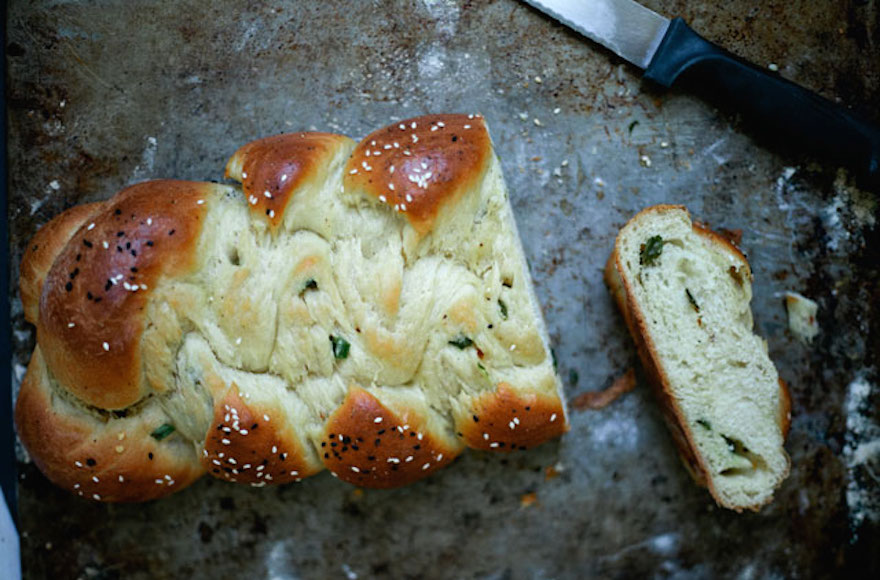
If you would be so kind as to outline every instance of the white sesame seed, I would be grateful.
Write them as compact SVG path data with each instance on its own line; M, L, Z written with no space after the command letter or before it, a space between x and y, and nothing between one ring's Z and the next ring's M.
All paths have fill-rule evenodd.
M228 439L225 438L221 439L221 443L223 443L224 445L228 445L232 442Z
M124 478L123 475L119 475L118 478L119 483L124 482Z
M437 455L436 459L438 462L442 460L443 456L443 454L442 453Z
M432 131L436 131L438 130L438 126L435 125L431 127L431 131L434 132Z
M410 203L414 200L413 199L411 195L412 194L406 194L405 198L408 203Z
M413 134L412 137L412 139L413 143L417 143L418 141L419 140L417 135Z
M223 464L218 460L213 458L212 463L219 466Z
M516 425L513 421L510 421L509 423L509 427L511 430L515 429Z
M93 494L93 499L98 500L102 499L100 495L96 493L97 494Z
M417 438L418 440L422 440L423 439L423 435L420 431L418 434L417 432Z
M400 148L399 142L394 141L396 142L393 142L393 146L395 149L399 149L399 146Z
M205 203L203 199L200 199L197 201L197 205L201 205Z
M152 225L152 218L148 218L146 221L147 225Z
M156 479L155 482L157 485L161 485L164 484L164 480L162 479Z
M389 457L387 460L387 462L392 463L400 463L400 461L398 458L394 457Z
M84 465L79 461L75 461L74 463L76 466L81 468Z
M273 479L271 475L267 473L265 476L266 481L267 480L271 480Z
M110 349L109 343L107 342L103 342L103 348L105 351L109 351Z
M240 337L238 337L235 342L236 345L240 345L242 341L242 338Z
M356 473L359 473L360 471L360 469L359 468L355 466L351 466L351 470Z
M242 172L242 178L247 178L247 176L248 176L246 172Z
M383 418L381 417L377 417L374 419L374 423L381 423L383 420Z
M88 232L89 231L93 230L95 226L95 224L93 221L92 224L91 222L87 228Z
M487 433L483 433L483 436L484 440L488 440L489 438L489 434Z
M557 414L555 413L553 413L550 418L550 422L554 422L556 420L557 416Z
M541 84L542 82L542 80L540 76L536 76L535 75L534 80L537 84Z
M383 149L388 150L392 148L392 145L390 144L385 144L383 147Z
M430 467L430 463L426 463L422 466L422 470L426 470Z
M105 248L103 249L108 249L109 247L109 243L107 241L103 241L102 244L102 246Z
M218 453L218 457L222 459L223 457L224 459L225 455L223 452L219 452L221 453Z
M414 456L410 455L405 460L405 462L412 462L410 461L414 460Z
M471 128L471 125L470 124L466 124L462 127L465 129L466 129L466 130Z
M389 183L388 186L388 188L392 191L396 190L395 189L395 187L393 183Z
M250 196L249 197L249 202L252 204L250 205L255 205L258 203L258 199L256 196L252 195Z
M264 414L263 416L264 420L268 422L270 419L268 415Z
M75 485L74 483L73 489L79 489L81 486L81 484L77 483Z
M93 476L92 479L95 483L99 483L99 478L97 476Z
M73 322L69 322L67 326L69 327L67 328L73 328L75 327L75 323Z
M286 181L288 177L287 174L282 174L280 180L282 183Z
M412 122L411 124L411 128L414 129L418 126L417 125L416 122Z
M264 192L264 196L269 199L272 199L272 195L270 191L266 190Z
M517 425L521 424L520 423L520 421L518 417L514 417L513 419L513 423L515 423Z
M388 200L387 199L384 195L379 195L378 200L379 198L380 202L384 203Z
M203 449L203 454L205 457L209 457L207 456L209 455L207 450L205 449Z
M233 458L229 457L227 461L231 464L236 465L237 463L237 461Z
M256 471L263 471L265 469L265 465L259 465L258 467L257 465Z
M269 212L269 216L270 218L274 218L275 216L275 212L274 210L270 210Z
M167 474L164 476L166 480L171 481L173 481L170 475Z
M406 210L406 204L400 204L400 211L405 212Z
M370 157L372 154L370 150L368 148L365 153L365 154L366 157Z
M411 152L408 150L404 150L403 153L403 155L407 156L411 156Z
M474 117L474 115L473 114L469 114L468 117L468 119L473 119Z
M299 474L299 472L295 470L290 472L290 476L298 476Z
M561 110L560 108L556 108L553 110L553 114L558 114L562 111Z
M394 165L390 165L389 168L389 174L393 174L395 171L395 167Z
M510 351L514 351L516 348L516 344L511 344L509 349Z
M406 129L405 125L401 123L399 126L399 129L404 130Z
M276 454L278 450L277 448L278 447L273 445L272 449L272 453L275 454Z
M376 142L375 140L371 140L371 143L369 143L373 146L376 146Z
M542 126L542 125L541 121L537 118L534 118L533 121L534 125L537 126Z
M357 174L358 172L358 171L355 167L354 169L350 170L349 174Z
M495 448L499 447L499 443L497 442L493 442L491 443L490 444L490 448Z

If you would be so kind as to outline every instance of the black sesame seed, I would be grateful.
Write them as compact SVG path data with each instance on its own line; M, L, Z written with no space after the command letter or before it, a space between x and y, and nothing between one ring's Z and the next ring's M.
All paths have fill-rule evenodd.
M351 447L354 451L359 451L359 447L358 446L353 444Z
M378 431L377 434L380 435L384 434L387 431L384 429L382 429Z
M380 444L380 440L378 437L374 442L374 446L378 447Z
M153 241L149 240L151 241L147 241L146 244L147 246L152 247L154 245Z
M86 247L91 248L93 247L93 244L88 240L84 239L83 242L83 243Z
M422 447L421 446L420 444L416 444L413 448L414 450L418 450Z
M108 279L106 283L104 288L105 292L110 290L109 289L112 287L112 282Z
M169 237L170 236L173 236L176 231L177 230L173 229L168 232Z
M75 259L76 261L80 261L81 259L81 254L77 253Z
M137 251L135 250L131 250L131 254L133 257L137 257Z
M530 406L526 406L525 409L527 412L530 411L531 407L530 409Z
M336 447L337 445L337 444L335 441L330 443L331 447Z
M127 242L125 246L125 248L126 250L131 249L131 242Z
M473 416L473 420L475 423L479 422L479 420L478 416L474 415Z
M118 231L116 235L118 236L116 237L121 237L125 235L125 232L123 231Z
M122 213L120 209L116 209L114 212L114 215L121 215L121 213Z
M120 254L123 250L121 246L117 245L116 248L117 252L120 252Z
M251 428L253 431L253 429L257 429L259 425L256 423L254 423Z
M325 459L329 458L329 453L324 453L324 457Z
M92 458L88 458L86 461L87 465L91 467L95 466L96 464L96 460Z
M324 441L321 442L321 447L326 447L326 442Z
M66 291L68 292L72 291L73 286L71 282L67 282L65 286Z
M102 298L100 297L98 297L94 299L94 302L97 303L101 302Z
M148 455L149 459L152 460L153 460L153 454L151 451Z
M89 300L93 300L93 296L91 292L87 292L87 299Z
M138 272L138 268L136 267L131 267L130 270L131 272L136 273Z

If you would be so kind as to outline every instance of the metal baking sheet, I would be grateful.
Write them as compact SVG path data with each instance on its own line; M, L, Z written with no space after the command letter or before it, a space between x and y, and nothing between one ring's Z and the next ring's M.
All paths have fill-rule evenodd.
M707 492L689 481L641 375L636 389L601 411L572 411L570 433L540 448L510 455L467 453L442 473L407 488L391 491L358 490L323 474L296 485L256 490L207 479L166 500L142 505L101 505L80 500L50 485L18 448L18 486L23 566L26 578L325 578L838 577L847 573L877 577L880 570L880 419L877 369L880 346L880 263L877 196L857 189L837 169L764 149L761 136L743 133L737 118L678 91L664 92L640 81L635 69L519 2L455 0L282 2L104 0L100 2L15 0L8 4L9 215L12 283L17 283L20 254L38 227L72 204L107 198L126 185L149 178L220 179L227 156L248 140L280 132L313 129L359 137L399 118L433 112L481 112L486 116L508 181L514 208L569 397L604 388L638 361L600 276L618 228L639 209L658 202L684 203L703 222L741 232L755 275L753 307L757 327L793 394L792 471L773 503L759 513L737 514L715 507ZM684 17L707 38L878 120L880 97L880 5L876 2L644 0L655 11ZM821 333L810 346L790 335L780 292L798 291L818 301ZM19 383L34 343L33 329L23 321L17 289L11 289L14 385Z

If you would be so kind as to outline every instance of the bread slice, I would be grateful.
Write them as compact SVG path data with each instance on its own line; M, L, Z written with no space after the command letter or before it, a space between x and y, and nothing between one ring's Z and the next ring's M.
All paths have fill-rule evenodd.
M224 173L235 185L159 180L134 185L103 202L64 212L36 235L21 266L21 294L26 318L37 327L37 344L15 408L18 434L39 468L55 483L87 498L103 501L141 501L171 494L207 473L224 480L257 487L293 482L327 469L341 479L365 487L394 487L414 482L447 465L467 447L501 452L529 448L563 433L568 425L564 400L501 171L485 122L479 115L433 115L400 121L374 132L358 143L345 136L311 132L276 135L244 145L231 158Z
M658 205L641 211L621 229L605 270L605 279L624 316L650 380L655 387L671 431L683 459L698 483L706 485L718 504L732 510L757 509L770 501L775 490L788 474L790 462L783 446L790 419L789 393L768 356L766 342L752 332L753 322L750 308L752 272L743 254L731 243L711 231L693 223L687 210L682 206Z

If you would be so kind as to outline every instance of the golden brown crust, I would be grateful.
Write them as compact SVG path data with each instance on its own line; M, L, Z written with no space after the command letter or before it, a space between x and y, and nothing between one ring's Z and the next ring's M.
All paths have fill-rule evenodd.
M463 193L476 185L485 173L492 150L489 135L482 117L478 115L462 115L448 114L418 117L405 120L374 132L360 142L350 157L344 173L344 186L347 191L363 191L406 217L411 226L422 235L430 231L442 207L454 203Z
M73 412L64 406L52 390L40 349L36 348L22 384L15 410L15 422L20 439L41 471L55 484L85 498L110 502L146 501L168 495L189 485L203 474L192 447L175 444L170 438L160 441L150 435L161 420L161 413L143 413L130 417L95 416L84 410Z
M20 268L20 290L25 319L34 325L38 319L40 297L45 279L56 258L70 239L89 217L98 212L103 206L104 202L96 202L72 207L57 216L41 227L31 240L23 255Z
M46 278L40 304L37 334L46 362L63 386L86 403L105 409L121 409L138 401L143 395L140 378L139 344L144 322L142 314L146 300L158 277L185 270L194 260L194 249L206 207L216 186L205 183L163 180L142 183L124 190L108 201L101 211L75 233L56 259Z
M412 483L427 476L451 462L459 452L424 430L424 421L413 412L400 415L384 406L376 397L360 387L352 387L343 403L327 421L318 450L327 468L338 478L355 485L373 488L394 488Z
M214 420L206 434L202 461L208 472L219 479L241 483L248 483L255 487L293 482L312 475L318 471L306 461L304 452L296 437L291 433L292 427L284 421L277 411L248 403L242 396L237 386L233 383L223 398L215 402Z
M561 435L569 429L562 403L558 398L534 393L520 393L507 383L501 382L494 391L485 392L473 402L470 416L461 416L457 418L456 427L467 446L477 449L506 452L531 448Z
M328 133L308 132L276 135L251 142L239 148L226 164L225 176L240 182L252 216L266 221L273 231L281 224L292 195L304 183L314 178L340 145L350 141L347 137Z

